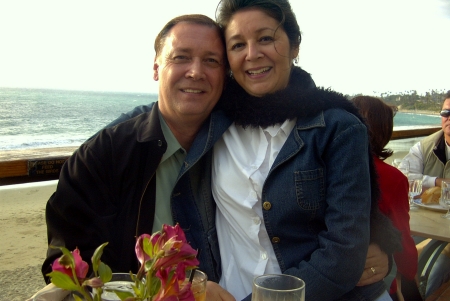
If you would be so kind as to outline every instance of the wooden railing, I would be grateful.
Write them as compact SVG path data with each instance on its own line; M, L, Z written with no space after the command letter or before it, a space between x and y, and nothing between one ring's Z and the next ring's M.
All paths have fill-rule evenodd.
M436 132L442 128L440 127L431 127L429 128L423 128L404 130L398 130L394 131L392 135L391 140L405 139L410 138L420 137L427 136L431 134Z
M25 152L25 156L21 153L22 157L11 159L6 160L0 156L0 185L4 185L31 182L50 180L58 178L61 167L76 147L71 148L64 148L64 151L54 152L49 153L44 150L35 150L32 152ZM433 127L431 128L425 128L406 130L398 130L394 131L391 140L394 140L410 138L427 136L441 129L440 127Z

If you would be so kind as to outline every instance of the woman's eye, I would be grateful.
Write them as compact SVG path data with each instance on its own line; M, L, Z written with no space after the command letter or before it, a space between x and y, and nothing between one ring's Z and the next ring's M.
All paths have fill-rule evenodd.
M243 47L245 45L242 43L236 43L232 45L231 50L236 50Z
M272 36L263 36L265 37L261 37L260 40L262 42L272 42L274 40Z

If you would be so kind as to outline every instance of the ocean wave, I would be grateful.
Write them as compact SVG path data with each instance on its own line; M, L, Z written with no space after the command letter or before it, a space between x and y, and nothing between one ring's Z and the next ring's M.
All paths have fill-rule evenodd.
M0 151L11 150L33 149L42 148L46 148L68 146L78 146L82 144L82 143L86 141L87 137L71 138L66 138L54 139L54 136L51 140L47 139L42 139L24 140L23 137L18 138L14 139L5 139L5 137L0 137Z

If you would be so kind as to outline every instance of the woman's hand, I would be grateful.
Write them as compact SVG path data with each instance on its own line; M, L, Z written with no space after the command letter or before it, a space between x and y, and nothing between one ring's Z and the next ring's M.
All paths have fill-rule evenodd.
M227 301L235 301L235 299L229 292L224 289L218 284L214 282L210 281L207 281L206 292L206 300L211 301L222 301L220 300Z
M387 274L389 270L389 262L387 254L382 251L377 244L370 243L366 259L365 267L361 277L356 286L363 286L371 284L379 281L383 279Z

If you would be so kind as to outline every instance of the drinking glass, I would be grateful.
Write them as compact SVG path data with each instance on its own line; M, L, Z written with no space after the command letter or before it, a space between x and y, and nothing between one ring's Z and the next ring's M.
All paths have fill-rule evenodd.
M195 273L192 279L191 290L193 292L194 298L197 301L205 301L206 297L206 293L207 275L203 272L197 269L198 270L188 271L186 273L186 279L184 283L183 284L188 282L190 278L192 272L194 272ZM183 286L182 284L181 287Z
M450 182L444 181L442 181L441 188L441 197L439 201L439 204L445 208L449 208L448 209L447 213L441 216L443 218L450 219Z
M392 166L396 167L398 169L406 176L408 176L410 168L410 165L408 160L404 159L394 159L392 162Z
M422 191L422 187L423 175L421 174L410 173L408 174L409 190L409 200L410 208L415 207L414 198L415 196L420 195Z
M253 281L252 296L252 301L305 301L305 282L297 277L283 274L280 275L276 274L268 274L256 277Z
M135 293L132 286L134 283L129 273L113 273L112 278L109 282L105 283L103 287L103 291L101 297L102 301L111 301L122 300L116 295L115 291L122 291L126 292Z

